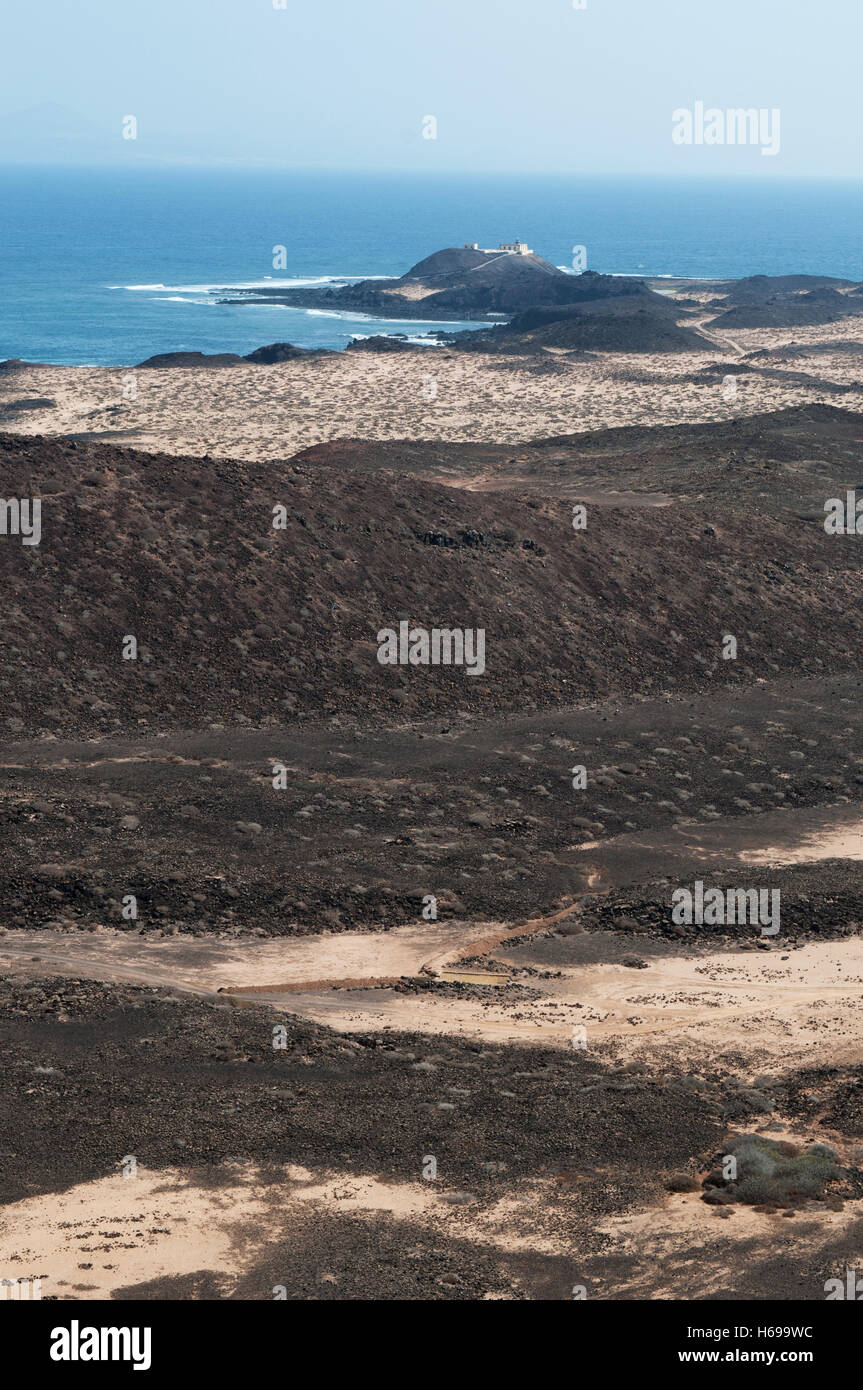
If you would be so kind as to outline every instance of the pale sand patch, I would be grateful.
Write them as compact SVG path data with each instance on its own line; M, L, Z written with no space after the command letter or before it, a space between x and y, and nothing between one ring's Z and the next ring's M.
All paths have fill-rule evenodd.
M540 998L507 1004L496 989L491 997L446 998L429 989L412 995L385 987L424 968L452 969L460 956L480 950L495 952L485 967L493 973L495 961L521 968L523 959L507 955L505 938L525 929L489 929L493 924L430 924L375 934L351 933L250 942L144 938L107 929L97 933L11 932L0 939L0 961L4 970L31 977L55 973L213 995L220 987L240 991L223 999L296 1014L346 1033L386 1029L446 1034L501 1043L572 1048L575 1028L587 1029L587 1046L623 1058L667 1067L684 1055L693 1062L710 1060L723 1052L789 1067L817 1062L826 1065L857 1061L863 1014L863 937L808 945L782 953L781 942L769 951L724 950L651 959L645 971L611 963L562 968L560 979L523 978L523 982L542 991Z
M73 1187L65 1192L27 1198L4 1207L0 1243L0 1270L9 1278L41 1278L42 1297L53 1296L63 1299L101 1299L125 1285L207 1269L237 1271L240 1261L231 1227L239 1222L248 1227L244 1259L251 1259L257 1246L254 1230L270 1214L264 1188L257 1188L237 1169L238 1186L207 1188L196 1186L179 1170L148 1171L139 1167L134 1178L124 1178L120 1173Z
M254 1266L269 1244L290 1238L301 1226L304 1208L313 1207L323 1215L372 1214L433 1229L436 1234L505 1251L530 1250L545 1253L565 1253L571 1245L568 1220L561 1209L556 1232L538 1235L535 1219L547 1204L547 1182L526 1183L519 1195L481 1206L445 1202L446 1189L433 1182L384 1182L372 1176L319 1172L288 1164L263 1181L252 1164L229 1164L213 1170L219 1186L201 1182L200 1170L146 1170L139 1166L135 1178L113 1175L78 1185L66 1191L27 1198L4 1207L0 1239L0 1278L41 1280L41 1296L67 1300L109 1299L113 1292L131 1285L210 1270L232 1281Z
M603 840L582 842L571 847L576 854L585 856L585 868L592 873L594 885L602 892L636 882L641 874L668 877L684 886L706 871L730 871L742 864L767 864L775 866L820 862L830 859L863 859L863 825L858 804L841 806L769 809L738 817L723 817L709 822L687 821L669 827L621 833Z
M338 438L523 442L540 437L621 425L655 425L728 420L822 399L855 410L863 409L858 359L836 353L776 365L780 377L747 376L739 381L736 400L723 399L721 374L705 385L684 380L708 366L736 361L738 352L786 344L863 339L863 319L811 329L738 331L733 340L710 331L730 351L674 354L599 354L591 361L570 360L560 353L544 354L560 373L536 373L537 359L425 350L383 355L348 353L263 367L145 369L135 372L137 399L123 399L123 379L129 368L31 367L0 378L0 402L28 396L51 397L57 409L21 413L3 427L27 435L120 431L130 444L146 450L258 460L288 457L300 449ZM854 390L838 397L782 378L782 374L802 371ZM436 400L426 400L429 373L435 376Z
M310 937L286 937L263 941L174 938L154 939L105 927L93 933L47 931L37 934L11 930L0 938L0 958L4 969L14 967L42 975L55 971L81 978L179 988L197 993L214 993L222 989L255 990L261 987L292 989L304 984L321 987L326 983L363 982L417 975L430 957L440 955L447 958L482 935L482 925L449 922L400 927L384 933L324 933Z
M718 951L703 955L651 958L648 969L637 970L618 964L598 964L563 970L561 979L547 980L526 977L523 982L544 991L541 998L507 1006L495 996L487 999L437 998L433 991L411 996L386 990L292 995L283 1007L345 1033L384 1029L455 1035L490 1042L572 1048L575 1028L585 1027L587 1047L622 1060L638 1060L653 1068L678 1067L683 1056L690 1066L714 1063L718 1054L729 1053L729 1070L747 1070L754 1062L786 1071L805 1064L836 1065L858 1061L863 1014L863 940L857 937L837 942L809 944L781 960L779 952ZM494 960L520 965L523 961L496 950ZM268 995L268 1003L277 1007L279 998Z
M250 1268L266 1243L289 1233L298 1216L298 1204L312 1203L331 1210L388 1213L403 1220L434 1212L447 1220L451 1209L442 1209L437 1192L430 1185L381 1182L372 1177L314 1173L296 1166L286 1166L278 1183L260 1181L252 1164L234 1164L215 1169L227 1181L221 1186L202 1185L195 1172L173 1169L153 1171L138 1167L135 1178L114 1175L75 1186L67 1191L28 1198L5 1207L0 1238L0 1269L4 1277L42 1279L42 1297L99 1299L126 1285L208 1269L235 1276Z
M840 830L834 830L823 833L813 832L810 837L793 847L778 845L755 851L745 851L739 856L743 862L752 864L785 865L819 862L828 859L838 859L858 861L863 860L863 821L858 821Z
M88 979L169 987L203 995L219 992L253 995L391 981L437 971L478 950L490 950L512 936L549 926L572 910L567 906L548 916L517 924L447 921L397 927L385 932L325 932L307 937L292 936L261 941L177 937L161 939L99 925L95 931L42 931L36 936L26 931L6 930L0 938L0 963L18 973L45 975L49 970Z
M501 1198L452 1204L445 1201L446 1189L433 1182L385 1182L374 1177L285 1165L263 1178L253 1164L222 1164L213 1171L214 1184L202 1179L201 1170L138 1170L134 1178L112 1175L56 1193L27 1198L5 1207L0 1239L0 1278L41 1280L41 1295L65 1301L107 1299L116 1291L150 1281L210 1271L223 1280L227 1291L276 1244L302 1232L306 1212L335 1217L373 1215L443 1238L507 1254L528 1253L579 1258L572 1220L578 1209L578 1194L546 1178L526 1180ZM813 1257L860 1219L863 1202L847 1202L840 1213L809 1203L792 1221L738 1205L723 1219L696 1194L670 1194L659 1203L607 1219L597 1228L606 1239L595 1275L596 1256L585 1257L585 1274L601 1297L668 1297L692 1299L733 1289L734 1271L743 1261L776 1256L777 1246L788 1255Z

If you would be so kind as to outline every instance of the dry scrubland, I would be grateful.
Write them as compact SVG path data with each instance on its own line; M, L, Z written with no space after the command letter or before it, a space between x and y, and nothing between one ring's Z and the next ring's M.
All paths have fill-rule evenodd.
M147 450L263 461L340 437L374 440L427 439L520 443L541 437L621 425L655 425L728 420L810 402L832 402L863 410L859 349L863 334L858 321L853 319L821 327L737 330L731 337L710 328L717 352L594 354L589 360L558 349L508 356L429 349L393 354L348 353L265 366L148 369L136 372L136 400L123 399L124 370L100 368L28 367L0 376L0 417L4 428L30 434L78 433L123 440ZM29 398L53 402L42 409L16 410L2 419L2 404ZM728 371L737 372L737 399L724 400L721 383ZM745 354L766 350L776 356L746 361ZM434 376L435 400L428 400L430 375Z

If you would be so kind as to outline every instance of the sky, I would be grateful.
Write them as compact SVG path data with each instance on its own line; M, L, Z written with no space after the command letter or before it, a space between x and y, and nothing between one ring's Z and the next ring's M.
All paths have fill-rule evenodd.
M862 0L516 0L77 0L36 0L6 8L0 22L5 77L0 92L0 162L248 164L367 170L860 177L861 167L860 53L863 49ZM672 116L698 102L721 111L741 107L780 113L778 152L762 155L762 141L745 144L674 143Z

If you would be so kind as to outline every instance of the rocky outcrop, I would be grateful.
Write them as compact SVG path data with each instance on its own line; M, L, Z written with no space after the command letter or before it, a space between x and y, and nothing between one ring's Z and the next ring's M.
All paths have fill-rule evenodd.
M216 354L208 354L197 351L176 351L157 354L137 364L138 368L156 369L180 367L223 367L241 365L244 359L239 355L230 353Z
M538 306L551 306L581 303L588 300L636 294L661 300L640 281L585 272L581 275L568 274L538 255L450 248L433 254L410 268L403 277L393 280L366 280L336 288L276 288L271 284L262 290L232 291L224 303L275 303L301 307L326 307L402 319L480 319L493 314L508 315Z

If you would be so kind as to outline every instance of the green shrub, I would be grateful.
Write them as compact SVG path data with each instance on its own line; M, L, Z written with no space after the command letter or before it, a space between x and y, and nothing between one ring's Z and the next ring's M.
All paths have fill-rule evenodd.
M737 1179L724 1185L735 1200L748 1204L790 1206L809 1198L822 1196L827 1183L840 1175L837 1152L826 1144L814 1144L804 1153L786 1141L776 1141L762 1135L734 1135L726 1152L737 1160ZM710 1181L714 1183L717 1175L712 1173Z

